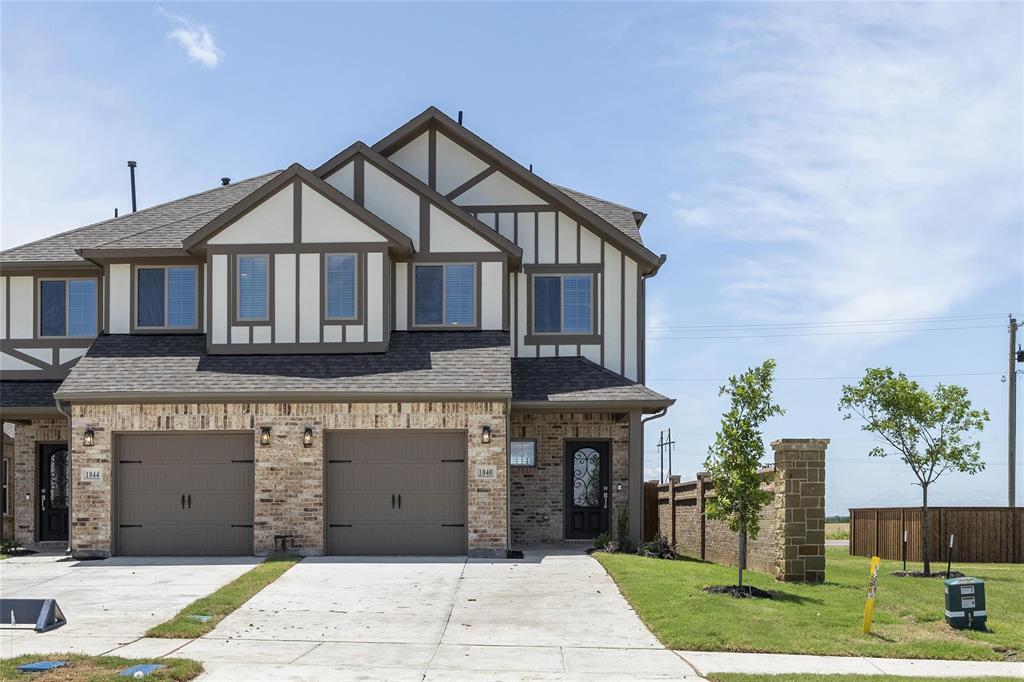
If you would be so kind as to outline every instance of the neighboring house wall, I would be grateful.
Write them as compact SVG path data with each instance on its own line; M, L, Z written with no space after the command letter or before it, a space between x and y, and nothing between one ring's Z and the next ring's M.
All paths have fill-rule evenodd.
M46 335L41 334L39 307L41 299L40 292L41 283L47 281L91 281L97 289L91 312L94 316L96 330L100 328L102 316L99 269L63 269L49 268L26 274L11 275L0 277L0 378L28 380L62 379L90 345L96 334L76 335L66 328L64 335Z
M596 227L578 222L441 132L431 128L391 154L390 159L449 198L479 220L522 248L524 272L508 274L508 314L515 357L583 356L633 380L643 379L643 280L636 260L602 237ZM537 274L591 273L594 310L590 334L537 334L533 328L533 277Z
M447 403L322 403L143 405L73 405L72 475L75 485L71 515L72 544L77 554L109 555L112 548L114 510L112 500L113 435L118 432L184 432L251 431L256 440L254 550L261 555L274 550L274 534L294 534L296 545L309 555L324 552L323 476L325 431L407 429L467 431L468 475L470 479L468 502L468 543L471 554L503 554L507 543L506 491L507 481L505 432L507 405L501 402L469 402ZM103 473L100 481L79 482L82 468L99 468ZM273 437L270 446L258 445L260 426L271 426ZM475 480L476 466L494 468L495 478ZM313 426L314 442L310 449L301 446L304 427ZM95 431L95 445L86 448L81 439L87 426ZM484 425L491 426L491 442L483 445L479 436Z
M536 440L536 466L510 467L510 496L511 538L513 544L561 542L565 537L564 517L565 501L564 481L565 477L566 441L573 440L609 441L611 458L609 534L616 538L618 533L618 516L629 506L629 415L612 413L565 413L547 412L529 413L513 412L510 421L510 439Z

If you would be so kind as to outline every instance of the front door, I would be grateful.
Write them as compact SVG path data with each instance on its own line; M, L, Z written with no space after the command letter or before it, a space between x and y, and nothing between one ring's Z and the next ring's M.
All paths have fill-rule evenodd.
M609 530L610 499L609 482L609 451L607 442L586 442L574 441L566 443L565 489L567 514L566 525L566 538L571 539L590 539Z
M39 448L39 476L40 492L39 541L66 541L68 537L69 479L70 477L68 452L65 444L41 444Z

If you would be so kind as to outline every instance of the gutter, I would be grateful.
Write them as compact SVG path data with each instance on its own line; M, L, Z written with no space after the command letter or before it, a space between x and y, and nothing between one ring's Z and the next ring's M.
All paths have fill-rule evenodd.
M72 429L72 418L70 412L66 412L62 407L62 401L55 398L56 409L67 418L67 423L68 483L68 545L66 551L67 556L72 556L73 551L72 544L72 532L73 524L71 523L75 501L74 490L74 482L72 456L72 440L73 436Z

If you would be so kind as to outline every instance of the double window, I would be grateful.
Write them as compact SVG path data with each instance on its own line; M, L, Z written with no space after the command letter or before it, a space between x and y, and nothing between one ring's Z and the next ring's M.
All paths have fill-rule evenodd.
M533 276L533 332L538 333L565 334L593 334L593 274L586 274L539 274Z
M328 254L326 258L325 299L327 320L348 320L357 318L356 291L357 260L355 254Z
M39 281L39 335L43 337L84 337L95 336L97 331L97 283L95 279L47 279Z
M240 255L237 259L237 316L239 321L263 321L269 319L269 255Z
M476 267L472 264L447 264L445 265L416 265L414 275L414 291L415 325L420 326L473 326L475 322L476 294Z
M198 325L198 268L194 266L138 267L136 271L136 326L140 328L163 329L195 329Z

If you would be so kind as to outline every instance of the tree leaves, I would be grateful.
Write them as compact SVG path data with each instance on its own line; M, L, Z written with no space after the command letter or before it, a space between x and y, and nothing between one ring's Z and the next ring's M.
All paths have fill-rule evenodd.
M726 385L720 388L719 395L730 397L730 408L722 414L721 428L709 450L703 467L714 489L714 496L708 498L706 509L708 518L726 520L733 531L739 531L742 524L751 538L756 539L759 531L759 516L761 508L771 499L771 494L761 489L762 480L759 471L764 453L761 426L772 416L784 414L784 410L772 401L772 383L776 362L769 358L760 367L750 368L740 375L730 377Z

